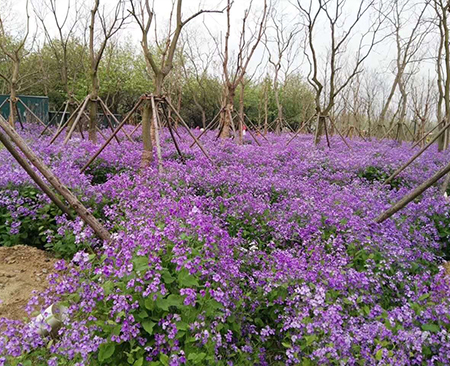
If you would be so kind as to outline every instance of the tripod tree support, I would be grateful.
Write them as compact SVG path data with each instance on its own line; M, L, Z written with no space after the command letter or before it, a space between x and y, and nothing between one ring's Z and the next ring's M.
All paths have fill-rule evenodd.
M128 114L116 128L112 134L109 137L97 151L89 160L84 166L81 170L81 172L84 172L89 166L100 154L122 128L132 115L139 107L142 103L144 99L142 96Z
M73 119L78 113L82 106L80 103L77 108L75 110L69 117L67 121L63 124L62 124L53 137L50 141L49 144L50 145L54 142L66 127ZM63 118L62 117L61 122L63 121L64 115Z
M191 137L203 153L211 163L211 164L215 165L213 161L202 145L191 131L189 127L181 116L178 112L173 106L168 99L164 97L165 101L179 119Z
M303 129L314 117L314 115L313 115L306 121L302 124L298 130L294 135L286 144L287 147L300 133Z
M114 115L109 109L105 102L99 97L98 100L99 100L103 110L107 116L108 114L113 118L116 123L116 125L119 125L120 123ZM127 130L123 130L124 133L127 138L130 142L134 142L133 141L131 137L126 131ZM110 125L112 129L113 131L112 125Z
M425 151L450 127L450 124L447 124L443 129L439 131L437 135L424 147L417 153L406 163L398 169L388 178L384 181L383 185L387 184L393 180L396 177L421 155Z
M409 203L424 192L427 189L437 182L437 181L450 172L450 163L442 168L434 175L405 196L387 210L377 217L375 220L376 223L381 223L389 218L397 212L405 207Z
M37 168L50 184L59 194L61 194L68 203L86 224L91 227L99 238L105 241L110 241L111 237L110 234L101 224L77 198L66 186L62 184L58 178L54 174L30 148L15 130L8 124L4 118L0 116L0 126L30 162L32 164Z

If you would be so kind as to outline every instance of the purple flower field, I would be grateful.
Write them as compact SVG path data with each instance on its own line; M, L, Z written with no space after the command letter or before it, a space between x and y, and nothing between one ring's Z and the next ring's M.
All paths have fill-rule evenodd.
M449 251L450 205L435 186L383 224L374 224L374 218L450 160L449 152L439 153L434 146L388 186L382 186L382 180L415 153L407 143L350 140L351 150L337 137L332 138L330 150L324 142L315 149L311 136L301 136L285 147L290 137L271 135L258 146L247 136L246 144L239 146L233 141L216 141L212 132L201 139L217 166L212 166L197 147L190 149L191 140L180 128L180 147L186 155L186 164L179 159L167 131L162 134L164 173L158 174L156 164L140 172L141 142L112 142L86 174L80 174L80 169L98 147L77 137L62 147L62 137L55 145L47 146L50 136L38 138L39 130L18 131L70 189L94 212L115 237L109 245L102 245L79 219L71 222L58 214L5 149L0 150L0 240L9 246L31 238L22 231L33 226L46 247L74 259L59 262L48 293L38 294L29 305L30 319L54 302L69 307L58 335L39 336L29 320L19 321L0 319L0 365L431 365L450 365L450 280L441 264Z

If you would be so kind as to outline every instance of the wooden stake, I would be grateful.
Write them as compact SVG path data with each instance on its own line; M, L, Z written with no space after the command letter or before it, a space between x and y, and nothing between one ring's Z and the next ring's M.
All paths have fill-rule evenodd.
M219 116L223 109L222 107L219 111L206 127L204 129L201 133L197 138L199 140L212 126L216 120L218 116ZM190 145L190 149L191 148L195 145L195 141Z
M143 100L142 96L128 114L116 128L112 135L109 136L101 147L97 151L89 160L84 166L81 170L81 172L84 172L89 166L91 164L110 142L114 137L121 129L125 124L131 116L138 108L141 104Z
M348 144L344 137L331 118L332 117L328 117L331 123L335 130L336 130L343 141L350 150L352 150L351 146Z
M387 210L377 217L375 220L376 223L381 223L403 208L435 183L445 175L450 172L450 163L449 163L438 171L437 173L416 188L411 192L406 195L396 203Z
M438 132L438 134L434 137L432 141L431 141L417 153L406 163L395 171L392 175L383 182L383 185L385 185L392 181L399 174L404 170L414 161L436 141L450 126L450 124L447 124L442 130Z
M79 104L75 111L70 115L68 119L57 131L49 143L50 146L58 137L62 132L64 129L77 114L81 107L81 104ZM62 117L62 119L61 122L63 119Z
M306 124L310 122L315 116L316 115L313 115L306 121L302 124L298 130L294 135L286 144L287 147L298 135L303 129Z
M103 111L104 115L106 118L107 119L107 123L112 133L113 131L114 133L114 129L113 127L110 119L107 112L104 107L104 105L101 99L99 98L98 98L100 106ZM120 146L120 141L117 135L114 135L115 139ZM97 130L100 131L100 130L97 125ZM104 139L106 139L104 136L103 134Z
M91 227L96 234L104 241L110 241L111 238L109 233L82 203L78 200L76 196L72 194L68 188L62 184L58 178L53 173L31 149L27 145L17 132L0 116L0 126L27 158L42 174L58 193L60 193L69 204L86 224Z
M411 149L415 148L417 146L424 140L436 129L437 129L442 122L440 123L439 123L434 127L427 133L418 141L413 145L412 145Z
M85 99L79 111L77 116L68 133L63 143L63 145L66 145L70 139L78 123L82 116L87 104L90 99L90 95L88 95Z
M105 112L105 110L113 118L117 125L121 124L120 123L114 115L109 109L104 101L100 98L98 98ZM133 141L131 137L126 131L127 130L123 130L123 131L125 135L131 143ZM112 129L112 126L111 127Z
M32 114L44 127L46 126L44 122L27 106L20 98L17 98L17 102L18 101L24 106L26 110L30 112L30 114Z
M0 131L0 141L11 154L14 158L22 167L28 174L31 178L51 200L64 213L70 218L72 217L70 210L51 190L44 181L33 169L26 159L23 158L17 151L14 146L4 134Z
M158 170L161 174L163 172L162 159L159 131L158 120L157 116L158 112L156 108L155 100L153 95L151 95L152 114L152 118L154 126L154 130L156 146L157 151L158 163Z
M189 134L193 139L197 145L201 150L203 153L211 163L211 164L215 165L213 161L202 145L191 131L190 129L184 120L179 113L175 109L171 104L170 101L165 98L165 99L169 106L174 112L177 116Z

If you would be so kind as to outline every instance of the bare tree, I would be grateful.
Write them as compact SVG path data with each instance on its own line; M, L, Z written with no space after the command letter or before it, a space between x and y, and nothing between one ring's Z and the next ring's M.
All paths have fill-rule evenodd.
M174 0L172 3L172 10L170 15L168 35L164 38L162 44L155 38L156 47L150 47L149 35L155 15L154 9L150 5L149 0L130 0L131 10L128 10L140 28L142 33L141 44L146 62L148 75L153 75L155 88L154 92L157 96L161 96L163 92L163 86L164 80L174 67L174 59L177 48L177 44L184 26L203 13L220 13L220 11L214 10L200 10L184 20L182 18L182 0ZM148 165L152 159L152 151L153 147L152 140L151 106L148 101L144 105L142 118L144 151L143 150L142 166ZM175 9L175 29L172 31L173 15Z
M91 83L89 100L90 106L89 120L90 118L89 131L89 139L95 143L97 142L97 120L99 87L100 89L98 74L99 66L108 42L126 23L127 17L125 5L125 0L119 0L111 13L107 13L106 8L100 9L100 0L94 0L94 5L91 11L89 30L89 44L90 66L90 79ZM100 25L100 32L96 33L96 20Z
M268 11L268 5L267 0L264 0L262 12L254 28L250 30L248 25L249 17L252 12L253 1L251 1L248 7L244 12L244 16L242 20L242 25L237 48L237 56L232 60L230 47L231 25L231 11L233 4L233 0L227 0L227 5L226 9L227 21L226 31L223 44L223 49L220 49L219 43L216 39L216 46L222 61L224 82L224 92L222 104L220 138L228 138L230 135L230 128L232 125L232 116L234 108L234 100L237 89L246 74L249 64L261 40L266 26ZM242 120L240 123L240 137L242 134Z
M429 33L431 23L425 21L426 11L429 5L429 1L421 2L406 0L393 0L392 7L390 7L386 13L386 19L392 28L392 33L395 39L396 51L394 74L394 79L388 96L384 103L379 120L379 124L385 124L386 116L398 86L401 94L401 100L400 121L402 121L406 112L407 97L405 81L410 75L405 75L405 71L410 64L419 62L423 57L423 43ZM405 34L409 25L412 25L412 29ZM405 14L411 14L406 21ZM414 10L419 9L418 15Z
M69 0L62 14L59 10L56 0L36 0L33 2L34 12L39 20L44 31L46 41L50 47L57 62L60 68L61 80L70 103L73 104L73 89L70 85L69 78L69 42L73 39L80 16L81 10L80 2ZM49 15L56 29L57 36L55 37L51 34L47 19Z
M438 78L437 80L439 93L438 112L438 122L443 127L445 124L450 122L450 39L450 33L448 20L449 2L445 0L433 0L433 5L436 15L436 23L437 23L440 35L440 43L437 58L437 68ZM448 130L438 139L438 146L440 151L446 149L449 144L449 133ZM444 103L445 117L442 119L442 103Z
M280 98L280 91L279 86L280 72L282 71L283 61L285 60L287 64L285 75L288 74L289 69L292 64L293 56L296 56L295 41L296 35L300 32L299 28L295 29L292 27L288 28L285 23L286 14L277 14L276 10L274 7L270 14L270 22L267 30L274 30L274 37L269 37L266 31L265 34L265 42L264 43L269 54L269 62L273 67L274 71L273 78L273 86L278 113L275 126L275 131L278 135L281 131L283 120L283 107ZM276 52L272 51L270 45L275 44Z
M202 44L201 46L198 39L192 32L184 40L185 49L181 58L184 75L187 82L187 86L192 96L194 103L201 113L203 129L206 127L206 113L205 106L208 95L207 87L209 68L213 62L214 54L213 48L208 43L204 49L204 40L201 40ZM199 95L194 89L190 80L190 75L193 75L195 82L198 87Z
M426 79L422 77L417 83L417 80L413 80L411 84L411 92L410 90L412 104L412 108L414 115L414 124L413 129L416 139L419 140L425 136L425 132L430 121L430 116L433 105L434 86L435 82L429 75Z
M306 5L304 0L296 0L296 6L302 16L306 31L305 52L310 68L308 76L308 81L315 91L316 112L318 119L314 142L318 145L324 130L326 121L336 102L336 98L348 85L355 76L361 72L362 66L376 44L382 41L383 37L377 38L383 23L383 16L379 14L372 20L369 15L370 11L377 5L377 0L361 0L352 17L347 19L347 12L355 5L343 0L334 1L328 0L310 0ZM319 41L316 35L322 16L328 24L328 35L330 40L328 57L325 65L320 65L319 50ZM365 19L368 26L359 34L359 40L354 61L347 60L348 65L346 73L343 65L350 39L355 38L356 26ZM321 27L321 41L323 41L325 30ZM320 80L321 70L324 70L324 77Z
M9 110L10 108L9 121L10 125L14 128L17 108L17 87L20 80L20 66L21 62L26 55L25 45L29 36L30 30L30 18L28 8L30 1L26 0L25 13L26 18L25 29L22 36L15 39L9 34L7 32L5 28L5 20L4 13L0 12L0 49L6 58L10 65L10 69L8 74L4 73L0 73L0 77L9 85L9 91L10 95L9 100ZM7 6L7 4L3 4L2 5Z

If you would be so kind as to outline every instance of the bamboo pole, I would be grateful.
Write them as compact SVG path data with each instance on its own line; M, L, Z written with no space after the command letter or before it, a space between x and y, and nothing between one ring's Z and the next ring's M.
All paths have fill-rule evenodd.
M41 173L53 187L57 192L61 194L68 203L86 224L91 227L96 234L104 241L110 241L111 238L109 233L101 224L67 187L63 185L60 181L54 174L42 161L28 146L26 143L14 129L0 115L0 126L27 158Z

